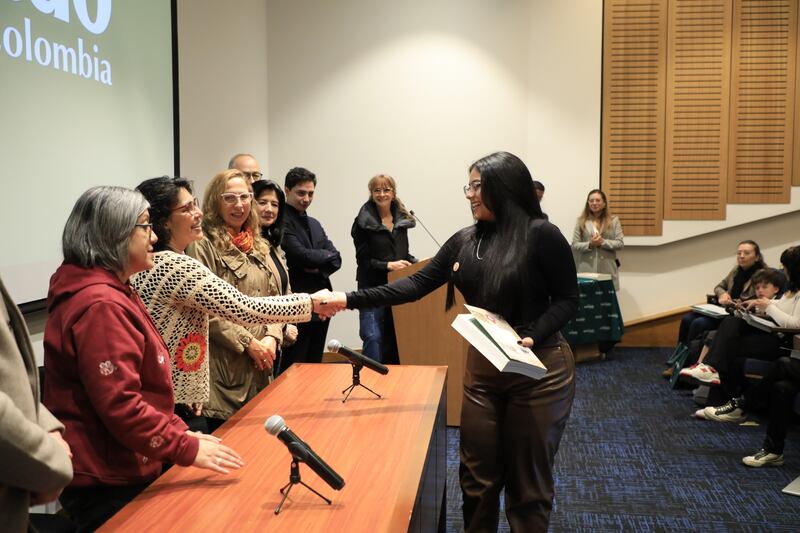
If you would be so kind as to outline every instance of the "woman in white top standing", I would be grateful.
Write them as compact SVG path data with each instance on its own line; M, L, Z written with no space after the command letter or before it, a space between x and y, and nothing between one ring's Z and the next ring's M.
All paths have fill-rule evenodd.
M609 212L605 193L597 188L589 192L584 209L577 221L575 228L571 245L574 252L577 272L591 272L608 274L612 276L615 289L619 290L617 250L622 249L624 245L624 236L619 219Z
M218 277L198 261L184 253L188 245L203 238L201 224L203 214L187 180L179 178L160 177L146 180L137 187L150 204L150 219L153 231L159 238L154 256L154 267L132 277L131 283L140 295L170 352L176 411L182 418L197 425L197 429L205 429L199 416L201 405L209 400L209 371L208 352L209 316L218 317L243 326L277 323L292 323L310 321L312 306L315 313L325 312L319 304L321 298L304 294L270 297L252 297L245 295ZM263 351L252 345L245 350L255 364L262 364Z

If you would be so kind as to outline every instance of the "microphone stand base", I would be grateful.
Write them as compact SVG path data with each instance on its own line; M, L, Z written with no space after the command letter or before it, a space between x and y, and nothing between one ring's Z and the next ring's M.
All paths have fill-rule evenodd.
M325 501L328 505L332 505L332 501L324 496L301 480L299 469L299 460L295 458L292 459L290 471L290 479L288 483L282 487L279 491L283 495L281 500L275 510L273 514L278 515L282 509L282 507L288 496L291 489L294 485L302 485Z
M372 393L374 395L379 398L382 396L365 385L361 384L360 379L360 371L363 365L357 365L351 363L353 369L352 384L341 392L346 395L342 402L345 403L354 389L357 387L361 387Z

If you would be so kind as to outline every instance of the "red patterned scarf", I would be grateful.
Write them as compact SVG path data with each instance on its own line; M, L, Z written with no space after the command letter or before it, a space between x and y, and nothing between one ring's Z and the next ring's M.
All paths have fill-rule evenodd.
M233 244L241 251L244 253L248 253L253 248L254 240L254 236L252 231L249 227L244 230L236 234L229 229L228 230L231 236Z

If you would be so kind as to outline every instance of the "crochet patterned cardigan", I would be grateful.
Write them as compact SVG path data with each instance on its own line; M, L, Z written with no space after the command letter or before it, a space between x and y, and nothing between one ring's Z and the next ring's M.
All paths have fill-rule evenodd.
M170 352L175 402L186 404L207 402L209 398L209 378L208 353L209 316L215 316L243 326L271 323L288 323L307 322L311 319L312 302L307 294L295 294L271 297L254 297L246 296L218 277L202 264L189 256L171 251L162 251L154 254L154 267L133 276L130 283L138 292Z

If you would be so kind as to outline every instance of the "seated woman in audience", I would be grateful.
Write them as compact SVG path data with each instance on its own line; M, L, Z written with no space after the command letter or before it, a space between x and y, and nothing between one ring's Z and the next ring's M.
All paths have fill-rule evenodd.
M589 192L584 209L577 221L574 231L571 245L574 252L577 271L611 274L615 288L619 290L618 268L619 264L616 252L624 247L624 236L619 219L611 214L607 206L606 194L597 188Z
M291 287L284 253L281 247L284 229L285 195L281 186L273 180L257 180L252 183L256 205L262 235L269 247L269 266L277 283L277 295L286 295L291 294ZM269 334L279 340L279 347L290 346L296 341L298 332L297 327L292 324L276 324L269 327ZM280 368L280 356L278 356L278 363L273 367L276 375Z
M158 240L155 244L154 268L138 273L131 278L131 285L138 291L169 350L177 413L196 430L205 430L204 419L198 416L200 407L209 400L209 373L208 344L209 316L219 317L242 326L255 326L291 321L309 321L312 307L311 298L307 295L276 298L255 298L245 295L218 277L196 260L183 253L189 244L203 238L201 225L202 214L188 181L178 178L160 177L144 181L136 189L143 194L150 204L150 221Z
M62 240L64 261L52 277L48 294L48 318L44 333L45 385L45 405L66 427L64 437L73 452L74 480L61 496L60 502L80 530L94 530L159 476L164 461L183 466L193 465L224 474L243 465L240 456L213 436L194 433L175 415L168 350L129 280L133 274L153 267L153 247L157 238L151 229L147 201L137 192L118 187L95 187L85 192L76 203L66 223Z
M719 385L719 376L715 370L704 362L716 336L716 330L706 332L703 341L703 346L697 362L689 367L683 368L680 372L681 377L693 379L702 383ZM777 270L769 268L756 271L751 278L751 284L755 289L755 299L775 299L780 292L785 280ZM727 320L734 317L726 317Z
M278 293L277 281L269 265L269 247L261 235L256 209L252 209L253 194L250 184L239 170L229 169L216 175L207 187L204 197L203 239L187 248L187 253L197 259L218 276L238 289L241 293L255 297ZM241 326L221 317L212 317L209 324L209 344L211 388L209 401L203 406L203 414L208 418L209 428L213 430L262 390L271 380L279 341L266 325Z
M783 347L788 347L791 341L791 335L780 335L764 331L749 325L742 319L734 317L724 319L718 330L706 360L712 372L718 372L723 391L730 401L719 407L707 407L696 412L696 417L719 421L742 422L746 417L736 401L745 388L745 378L743 368L744 358L752 358L773 361L781 357ZM780 300L761 298L748 301L742 304L747 311L763 315L771 319L780 327L800 330L800 249L800 245L784 250L780 259L788 279L787 291Z
M409 252L407 231L416 225L415 221L397 196L396 182L391 176L380 174L371 178L368 183L370 199L362 205L350 231L356 250L358 289L365 289L379 286L388 283L388 272L402 269L418 261ZM375 361L398 365L399 359L392 313L390 305L359 310L359 333L363 343L362 352Z
M755 272L761 269L767 268L757 243L751 240L746 240L738 243L736 258L738 263L728 274L713 290L718 304L724 306L739 301L749 300L754 296L755 292L750 279ZM695 312L689 312L683 316L680 325L678 343L688 347L689 342L701 336L704 332L716 329L721 321Z

